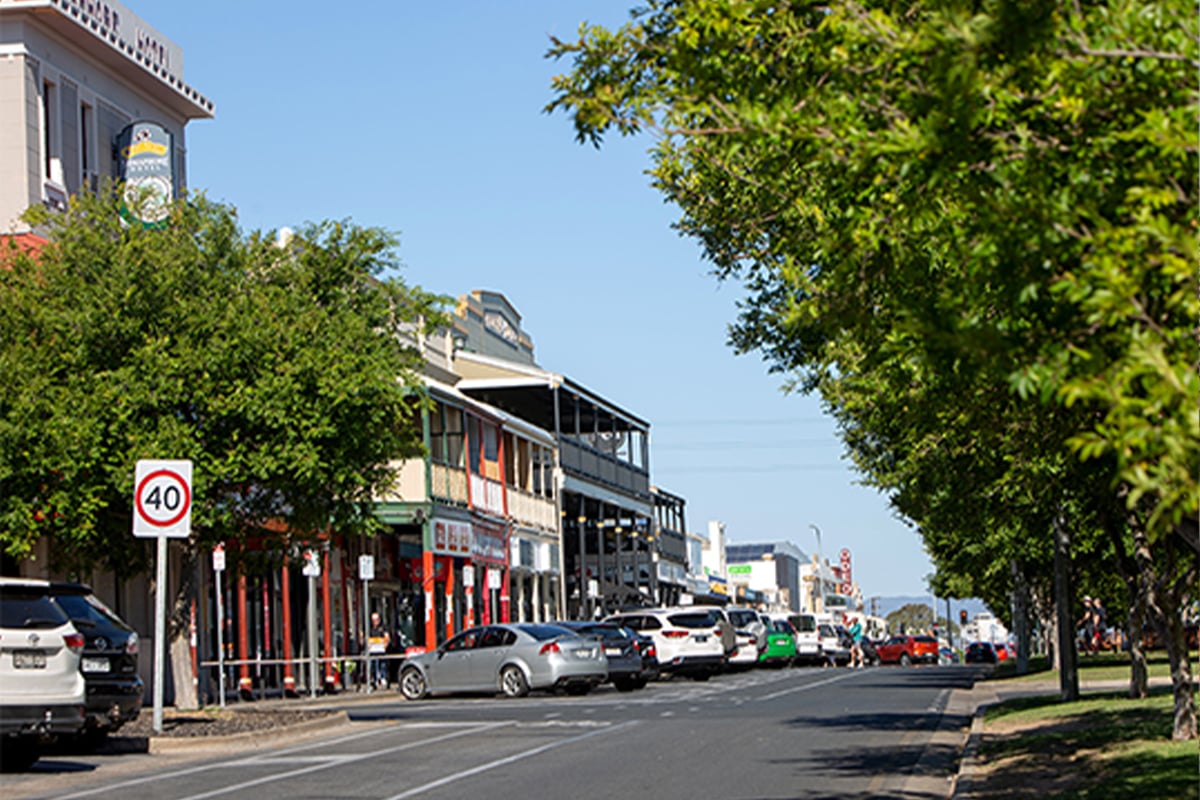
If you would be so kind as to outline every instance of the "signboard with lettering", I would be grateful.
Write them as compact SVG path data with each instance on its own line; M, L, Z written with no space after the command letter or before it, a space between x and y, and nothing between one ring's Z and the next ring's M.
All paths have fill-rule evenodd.
M117 137L118 175L125 185L120 208L121 217L131 224L139 224L148 228L159 228L165 226L171 203L175 198L172 135L160 124L140 120L127 126Z

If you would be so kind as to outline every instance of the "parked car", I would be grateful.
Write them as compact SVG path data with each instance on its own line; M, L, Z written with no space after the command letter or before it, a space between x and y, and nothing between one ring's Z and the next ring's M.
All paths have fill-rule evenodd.
M657 675L657 659L648 665L642 654L643 647L638 640L642 637L631 629L607 622L563 621L554 624L568 629L581 636L595 638L601 643L608 661L608 678L619 691L630 691L642 688Z
M998 662L1006 661L1010 656L1010 649L1007 644L995 642L997 643L991 643L996 653Z
M844 665L849 663L850 657L849 645L839 634L834 625L827 623L820 623L818 628L823 656L826 662L835 665Z
M14 578L0 578L0 768L7 770L25 770L38 760L42 744L56 736L77 734L84 725L85 682L79 666L85 639L73 626L67 614L51 595L49 582Z
M729 666L752 666L760 661L760 654L765 647L767 630L758 611L752 608L728 607L723 610L735 630L736 650L728 659Z
M882 663L898 663L903 666L919 663L937 664L939 655L938 651L939 647L937 639L931 636L894 635L875 648Z
M137 718L143 706L144 684L137 672L139 635L94 594L89 586L80 583L52 582L49 592L68 615L85 642L81 658L81 667L86 687L86 719L82 737L94 745L127 722Z
M657 651L660 670L667 676L678 675L704 681L725 669L725 651L718 630L718 618L708 606L661 608L622 612L605 619L652 637Z
M999 660L996 652L991 643L984 641L970 643L966 650L964 658L965 663L970 664L975 663L996 664Z
M472 627L459 634L432 651L407 658L401 666L399 677L400 690L407 700L418 700L434 693L465 692L501 692L508 697L522 697L534 689L563 689L572 694L584 694L608 678L608 660L598 639L581 637L571 630L554 624L516 623Z
M786 615L785 619L793 628L797 649L796 663L807 663L812 664L824 662L818 623L815 615L804 613Z
M762 621L764 629L765 644L758 658L760 664L776 666L786 666L795 662L797 652L794 632L790 624L786 620L778 619L773 620L768 617L763 617Z
M867 665L876 666L881 663L876 649L877 645L876 641L864 635L859 643L863 654L863 663Z
M940 646L938 663L942 665L949 665L959 663L959 656L958 652L948 646Z

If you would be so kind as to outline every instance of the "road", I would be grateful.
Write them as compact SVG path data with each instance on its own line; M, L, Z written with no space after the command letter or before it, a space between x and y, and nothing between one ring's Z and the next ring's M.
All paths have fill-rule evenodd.
M642 691L625 694L605 687L584 698L536 694L522 700L456 697L408 703L389 693L377 701L343 705L362 729L324 739L187 761L159 756L70 756L72 764L47 764L45 772L3 777L5 797L118 798L153 800L350 798L443 800L470 797L594 800L643 796L659 798L776 798L945 797L969 714L944 712L954 689L968 689L980 673L971 667L759 670L723 675L706 682L679 680L652 683Z

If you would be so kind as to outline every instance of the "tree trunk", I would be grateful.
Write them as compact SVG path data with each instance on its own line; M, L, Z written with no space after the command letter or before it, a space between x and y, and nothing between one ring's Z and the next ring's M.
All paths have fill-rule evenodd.
M1060 665L1060 699L1066 703L1079 700L1078 666L1072 600L1073 592L1071 576L1070 551L1070 535L1060 513L1054 520L1054 544L1055 601L1057 624L1057 652Z
M1126 628L1126 636L1129 643L1130 662L1131 668L1129 694L1129 698L1140 699L1148 698L1148 670L1143 636L1146 618L1144 590L1139 586L1132 600Z
M1013 581L1013 619L1017 641L1016 668L1017 674L1023 675L1029 673L1030 637L1030 609L1028 585L1025 579L1024 571L1018 560L1014 559L1011 563L1011 569Z

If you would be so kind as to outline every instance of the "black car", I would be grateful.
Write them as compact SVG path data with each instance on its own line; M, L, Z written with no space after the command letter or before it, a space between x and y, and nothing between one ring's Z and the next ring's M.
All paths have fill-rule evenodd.
M144 684L138 673L138 634L95 595L90 587L84 584L67 582L51 582L50 593L65 611L78 631L85 639L80 666L86 685L86 723L82 736L96 742L118 729L125 723L138 717L143 704Z
M982 641L969 644L965 653L964 661L969 664L973 663L996 664L998 661L998 655L991 643Z
M657 658L651 665L643 655L644 650L653 648L653 641L629 629L612 623L580 621L555 622L554 625L572 630L581 636L598 638L603 644L608 661L609 680L620 691L630 691L644 687L657 673Z

